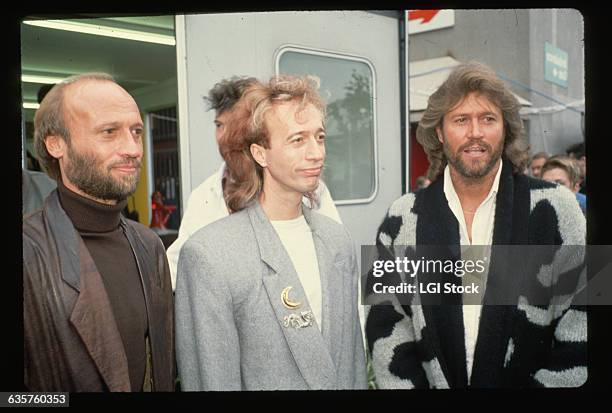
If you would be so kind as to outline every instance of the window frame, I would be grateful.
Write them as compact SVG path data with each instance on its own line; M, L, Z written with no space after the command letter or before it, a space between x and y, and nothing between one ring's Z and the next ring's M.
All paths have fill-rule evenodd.
M277 77L280 73L280 61L283 55L288 52L339 59L366 64L371 72L372 89L371 93L372 103L372 116L373 122L372 129L374 142L374 187L369 197L352 199L334 200L335 205L343 205L366 204L371 203L377 197L379 186L378 155L378 150L377 93L376 71L372 62L367 57L343 53L329 50L307 47L291 44L283 44L274 52L274 72Z

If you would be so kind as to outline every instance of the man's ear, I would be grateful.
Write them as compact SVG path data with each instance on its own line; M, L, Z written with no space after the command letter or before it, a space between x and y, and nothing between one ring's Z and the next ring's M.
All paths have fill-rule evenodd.
M265 149L263 146L256 144L251 144L250 148L251 154L257 163L263 168L267 166Z
M65 153L66 149L66 143L64 139L60 136L56 135L50 135L45 138L45 145L50 155L57 159L59 159L63 157Z
M443 137L441 128L438 126L436 126L435 129L438 139L440 143L443 143Z

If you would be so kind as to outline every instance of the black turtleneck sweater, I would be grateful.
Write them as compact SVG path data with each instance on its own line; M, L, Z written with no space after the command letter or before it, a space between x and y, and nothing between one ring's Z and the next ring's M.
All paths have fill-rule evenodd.
M138 267L130 245L120 225L120 214L127 201L112 205L103 204L84 197L68 189L58 180L58 191L60 203L84 241L102 278L126 353L132 391L142 391L146 364L145 338L148 326L144 295Z

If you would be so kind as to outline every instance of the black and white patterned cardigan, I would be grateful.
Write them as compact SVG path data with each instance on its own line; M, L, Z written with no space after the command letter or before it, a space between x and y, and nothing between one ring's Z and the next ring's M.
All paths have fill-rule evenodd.
M557 387L578 387L587 380L587 320L586 307L571 302L577 284L571 284L573 289L564 293L569 300L553 301L548 305L530 305L527 297L520 297L515 305L483 305L470 385L467 376L462 306L403 304L375 305L367 308L366 336L378 388L386 389L436 388ZM512 172L510 162L504 161L496 201L493 245L585 245L586 222L573 194L563 187ZM443 190L443 175L425 190L404 195L392 204L376 235L379 254L397 245L426 245L459 244L459 225L447 203ZM584 261L580 261L578 272L584 268ZM493 281L490 272L487 287Z

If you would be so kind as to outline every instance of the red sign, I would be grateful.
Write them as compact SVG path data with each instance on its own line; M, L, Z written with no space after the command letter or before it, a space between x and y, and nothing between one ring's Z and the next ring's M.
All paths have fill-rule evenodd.
M433 10L413 10L409 11L408 16L408 20L416 20L423 19L422 23L426 23L430 21L435 15L439 13L440 9L435 9Z
M413 10L407 10L407 21L406 21L408 32L412 34L445 28L454 26L454 10L450 9L430 9L426 10L417 9Z

